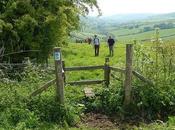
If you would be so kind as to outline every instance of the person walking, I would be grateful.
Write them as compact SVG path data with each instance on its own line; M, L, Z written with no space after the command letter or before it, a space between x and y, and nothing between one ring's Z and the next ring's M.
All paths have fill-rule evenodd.
M114 47L115 41L110 35L107 42L108 43L109 51L109 55L112 56L114 55Z
M95 56L99 56L99 54L100 42L99 37L98 39L97 35L95 35L93 41L95 52Z

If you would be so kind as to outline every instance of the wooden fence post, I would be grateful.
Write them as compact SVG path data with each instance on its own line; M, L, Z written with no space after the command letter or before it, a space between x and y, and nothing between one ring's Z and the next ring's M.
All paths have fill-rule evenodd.
M110 83L110 71L109 62L109 58L107 57L105 58L104 71L104 75L105 85L108 87Z
M62 59L61 48L55 47L54 49L54 53L55 67L56 83L56 99L60 104L64 104L64 81L62 73L63 68L62 70Z
M125 92L124 105L129 105L131 103L132 99L132 94L131 96L132 90L132 62L133 58L132 60L133 56L133 45L131 44L127 44L126 47L126 68L125 77L124 88Z

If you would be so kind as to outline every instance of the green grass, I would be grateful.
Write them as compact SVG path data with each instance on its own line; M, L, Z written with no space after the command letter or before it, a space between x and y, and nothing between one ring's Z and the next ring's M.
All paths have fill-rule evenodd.
M118 29L120 30L116 29L113 29L112 34L113 34L117 37L119 37L121 35L126 35L136 33L140 32L139 31L139 29ZM110 31L110 30L109 29L109 31ZM115 31L114 32L114 30L115 30Z
M133 40L134 39L138 40L151 39L155 37L155 31L153 31L155 30L141 33L139 33L140 29L139 28L137 29L130 29L132 30L126 29L121 29L114 31L112 31L112 34L114 34L118 40L122 43L127 43ZM175 28L171 29L166 29L160 30L160 37L169 36L173 34L175 34ZM175 40L175 36L170 36L172 37L161 38L164 40ZM120 35L127 35L125 36L118 36ZM139 34L134 34L134 33L138 33Z
M64 62L65 60L65 65L66 67L77 66L85 66L100 65L104 65L105 59L105 57L108 57L109 53L108 46L104 43L101 44L100 49L100 55L97 57L94 56L94 48L92 45L84 44L78 44L72 43L67 46L62 48L63 58ZM69 81L75 80L92 79L102 79L103 77L103 72L102 70L98 70L96 71L89 71L69 72L66 74ZM125 45L121 44L116 44L115 46L114 57L109 57L110 59L110 65L117 66L122 68L124 67L125 57ZM53 64L53 59L51 59L49 64Z
M103 65L105 60L105 57L109 57L108 46L104 43L102 43L100 47L100 52L99 57L95 57L94 54L94 47L92 45L84 44L70 44L62 49L63 51L63 59L65 60L66 66L70 66L71 65L75 66L82 65ZM112 65L117 64L119 64L119 62L117 62L119 59L124 57L125 55L125 45L120 44L116 44L114 53L115 53L114 57L110 57L110 62Z
M23 80L19 82L7 80L6 82L0 82L0 94L1 100L0 102L3 107L0 107L0 111L4 112L3 108L9 109L18 108L18 105L22 107L25 106L24 100L29 101L28 95L32 92L51 79L55 78L55 75L48 70L40 70L31 66L26 71L24 75ZM100 48L100 53L99 57L94 57L94 49L92 45L84 44L78 44L72 43L67 46L62 47L63 60L65 60L66 67L75 66L83 66L100 65L104 65L105 57L108 57L108 46L103 42ZM87 86L68 86L68 84L65 88L65 100L69 105L70 109L79 109L77 104L81 104L84 97L83 88ZM99 70L95 71L87 71L71 72L67 72L66 75L68 81L80 80L89 79L103 79L103 70ZM110 65L119 67L124 68L125 66L125 44L115 44L115 52L114 57L110 57ZM43 110L52 109L53 105L52 99L54 99L55 93L54 86L52 86L45 92L44 92L39 96L37 96L36 101L40 100L45 104L40 106ZM130 126L128 125L127 129L131 128L136 129L145 129L143 130L155 129L159 130L164 129L172 129L175 121L172 121L171 125L169 127L166 123L162 124L155 123L151 124L141 124L140 127ZM36 128L43 130L56 130L68 128L68 127L62 128L58 124L54 123L43 122ZM69 128L71 130L97 130L94 128L89 128L82 124L79 128ZM103 85L93 85L92 87L95 89L103 89ZM53 57L51 55L49 62L50 65L54 65ZM18 127L16 129L24 127L20 126L25 124L18 124ZM12 129L12 127L6 127L6 128ZM144 45L149 47L149 44ZM37 106L37 103L32 105ZM36 110L41 112L40 109ZM2 121L1 116L0 121ZM26 110L26 107L23 108ZM52 103L51 105L48 103ZM3 120L7 118L3 118ZM174 120L174 118L170 119ZM1 130L1 125L0 128Z

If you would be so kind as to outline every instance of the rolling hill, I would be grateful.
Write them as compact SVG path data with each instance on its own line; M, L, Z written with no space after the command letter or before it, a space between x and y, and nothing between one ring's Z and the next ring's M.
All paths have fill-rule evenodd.
M103 40L104 40L110 35L117 39L121 42L128 42L134 39L136 39L140 41L147 41L154 37L155 29L156 28L160 28L160 38L161 36L163 40L175 40L175 13L170 13L166 14L130 14L116 15L105 17L106 16L98 17L81 17L81 28L78 32L73 32L74 36L76 36L81 39L83 39L87 37L93 37L94 34L97 34Z

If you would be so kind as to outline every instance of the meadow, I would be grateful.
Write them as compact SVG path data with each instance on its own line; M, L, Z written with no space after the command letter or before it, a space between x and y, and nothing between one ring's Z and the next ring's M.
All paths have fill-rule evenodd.
M84 97L83 86L70 86L66 87L65 95L66 99L66 107L64 108L59 108L59 105L55 107L55 94L54 85L49 88L48 91L44 92L40 95L30 99L29 96L32 92L47 82L55 77L53 70L54 68L53 57L51 54L49 62L49 67L37 66L30 64L20 71L16 70L15 69L15 73L10 71L8 72L1 71L0 88L0 95L1 99L0 104L0 109L1 113L0 120L0 129L14 129L18 130L23 129L59 129L61 126L68 127L68 125L73 126L80 121L80 115L82 115L87 108L83 104ZM94 53L94 49L92 45L84 44L77 44L73 43L62 48L63 58L67 67L72 66L104 65L105 56L108 56L108 47L104 44L102 45L100 51L100 56L95 58ZM92 79L103 78L103 71L84 72L66 73L67 80L71 81L75 80ZM119 60L124 54L125 50L124 45L117 45L122 48L115 48L116 52L115 56L111 58L110 62L114 65L121 64ZM103 85L98 85L93 88L103 88ZM13 77L10 77L9 73L13 73ZM63 111L57 111L60 109Z
M101 15L97 0L38 0L0 0L0 98L0 130L55 130L70 129L75 130L90 129L94 130L105 129L174 129L175 123L175 46L174 42L175 14L173 13L163 15L145 14L131 14L122 16L120 15L98 18L88 17L89 11L95 8ZM122 74L118 72L114 72L111 68L106 66L104 70L100 70L72 72L65 71L66 79L64 90L65 98L64 104L58 101L58 92L54 83L46 89L49 81L55 81L55 69L52 49L56 46L61 46L61 48L66 67L79 66L104 65L106 56L110 59L110 66L115 66L125 69L125 44L133 44L133 70L127 81L132 78L132 83L127 87L132 90L127 96L125 77L127 70L122 70ZM105 84L107 81L97 85L72 85L66 81L73 81L91 79L107 79L106 69L111 70L110 85ZM93 46L83 42L89 37L93 38L96 33L102 43L100 47L100 56L94 57L94 50ZM109 57L106 42L109 35L119 40L115 46L115 52L113 57ZM85 87L91 87L94 93L94 97L86 97L84 90ZM39 89L44 91L36 96L30 94ZM142 80L133 74L141 74ZM155 39L142 42L142 40L154 38ZM126 97L129 97L130 102L125 102ZM58 77L65 76L60 72ZM152 32L156 28L156 33ZM59 60L59 53L57 53L58 58ZM79 42L83 44L74 43Z
M140 41L144 41L144 40L148 39L148 41L154 38L154 35L153 35L155 31L154 30L152 31L144 32L140 32L139 33L140 29L122 29L120 30L121 29L114 31L110 32L120 41L125 42L123 43L128 42L135 39ZM164 40L168 41L166 40L173 41L171 40L175 39L175 35L174 37L175 33L174 34L175 30L174 28L172 29L166 29L160 30L160 38L161 36Z
M134 68L141 72L146 77L154 81L157 86L151 86L134 78L133 83L133 104L127 109L122 107L123 97L123 84L121 81L111 80L111 84L109 88L106 88L105 85L94 85L88 86L93 88L98 97L90 99L85 98L83 88L87 86L73 86L67 85L65 88L65 106L60 106L55 100L55 96L54 85L40 95L33 98L28 98L29 94L38 88L46 82L54 78L55 76L53 72L53 58L51 54L48 67L36 66L30 64L25 68L23 72L16 72L13 78L9 77L1 70L0 95L1 99L0 104L0 109L1 113L0 120L0 129L14 129L18 130L27 129L91 129L99 129L98 127L94 128L85 124L81 123L83 117L89 112L101 113L109 116L110 117L114 117L120 122L115 129L119 129L123 128L128 129L170 129L174 128L175 121L174 114L175 95L174 94L175 90L174 81L175 83L174 74L174 53L166 61L171 60L172 64L171 73L165 68L161 71L165 64L160 63L158 67L160 69L154 68L156 63L152 63L152 56L155 56L155 52L150 49L153 44L136 44L134 46L135 54L134 63ZM94 49L92 45L71 43L69 45L62 47L63 58L65 62L66 67L73 66L103 65L105 57L108 57L108 48L105 42L101 44L100 51L100 57L94 57ZM99 71L90 71L72 72L66 73L67 80L71 81L89 79L103 79L103 71L97 70ZM114 57L110 57L110 65L125 68L125 44L116 44ZM122 115L127 115L129 120L125 122L122 121ZM160 74L158 80L156 76L156 71ZM163 75L166 70L167 78ZM169 54L170 50L165 52ZM160 58L163 55L159 54ZM75 126L77 128L70 128Z
M104 40L110 35L114 37L116 39L121 43L127 44L133 40L135 39L139 41L145 42L147 39L146 43L150 41L150 39L154 38L154 33L156 28L160 28L160 37L165 40L169 42L169 41L173 41L175 38L174 18L174 14L172 13L173 14L157 15L153 16L145 17L145 19L140 19L138 18L131 20L126 19L130 16L125 16L121 19L116 16L113 16L99 19L94 17L93 16L94 20L91 20L91 17L86 19L81 22L85 23L81 25L83 29L75 34L80 38L86 38L81 35L88 36L93 36L94 34L98 34L101 39L102 36ZM130 17L135 17L134 13L133 16L131 15ZM144 14L140 15L144 17Z
M110 35L114 37L119 43L126 44L132 43L133 40L135 40L139 41L143 43L150 43L148 42L155 38L155 30L144 32L139 32L146 26L144 23L144 25L138 28L128 29L126 29L122 27L121 28L115 27L106 27L104 30L104 32L91 33L79 32L75 33L75 35L74 39L71 40L74 41L75 41L76 38L82 39L86 39L88 35L88 37L92 37L95 35L93 34L98 34L98 37L103 40L104 43L108 37L106 36L109 35ZM167 42L170 42L175 40L175 28L171 28L173 29L161 29L159 30L160 36L160 38ZM106 34L103 34L104 33Z

